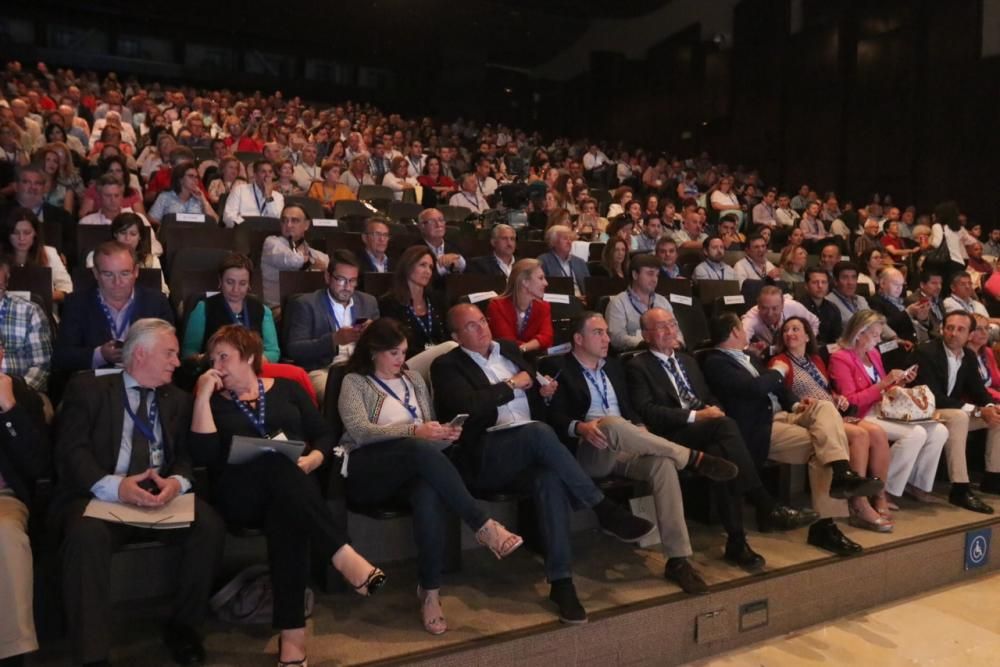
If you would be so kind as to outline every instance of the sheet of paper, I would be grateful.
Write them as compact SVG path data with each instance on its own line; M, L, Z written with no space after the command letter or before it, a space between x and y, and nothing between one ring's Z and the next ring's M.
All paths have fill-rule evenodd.
M85 508L84 516L114 523L120 523L138 527L158 529L168 529L188 527L195 520L195 494L189 493L175 498L163 507L147 508L121 503L92 499Z

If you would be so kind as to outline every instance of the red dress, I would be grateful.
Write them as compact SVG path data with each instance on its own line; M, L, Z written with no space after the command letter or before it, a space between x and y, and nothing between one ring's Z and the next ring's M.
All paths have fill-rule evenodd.
M522 333L518 337L517 315L512 297L499 297L491 300L487 309L487 317L494 338L510 340L523 344L537 339L543 351L554 344L554 331L552 326L551 307L547 301L536 300L532 302L530 315Z

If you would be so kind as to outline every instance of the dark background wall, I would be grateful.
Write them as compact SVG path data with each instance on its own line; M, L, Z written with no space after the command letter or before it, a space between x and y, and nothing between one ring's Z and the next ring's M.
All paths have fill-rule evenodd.
M664 26L664 38L635 61L612 49L591 52L584 73L564 82L533 77L532 70L575 40L595 17L581 11L562 20L530 14L529 3L452 3L408 4L410 14L390 23L384 15L365 15L363 3L340 4L329 19L341 28L298 34L289 26L249 20L237 2L219 4L219 29L182 30L153 3L101 2L100 21L93 7L41 0L30 9L4 11L34 26L27 40L0 34L0 56L46 57L53 63L142 72L169 80L265 89L277 87L317 99L369 98L388 108L414 114L465 115L560 133L645 145L684 155L706 149L731 163L758 167L766 181L788 189L803 183L861 201L875 192L892 194L897 204L916 204L925 210L944 198L955 198L976 221L996 225L994 165L1000 155L1000 58L982 56L984 3L994 0L743 0L734 9L731 34L706 35L695 11L687 22ZM81 42L68 49L54 32L60 24L81 29ZM384 25L379 38L357 37L373 25ZM644 0L643 12L667 1Z

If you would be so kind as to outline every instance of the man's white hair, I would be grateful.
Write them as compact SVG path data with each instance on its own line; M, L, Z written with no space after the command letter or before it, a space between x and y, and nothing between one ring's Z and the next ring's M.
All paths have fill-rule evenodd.
M155 337L161 333L175 334L175 326L164 320L156 318L143 318L132 323L126 336L122 350L123 364L127 367L131 365L132 358L136 349L141 348L148 351L155 343Z

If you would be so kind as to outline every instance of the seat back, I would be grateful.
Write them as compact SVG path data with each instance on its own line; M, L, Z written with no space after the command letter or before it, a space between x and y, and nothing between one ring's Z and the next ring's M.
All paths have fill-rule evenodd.
M708 322L703 308L696 304L689 306L682 304L672 303L673 312L683 335L688 350L695 350L707 345L709 337Z
M76 244L78 261L78 265L84 265L87 255L96 248L99 244L112 239L109 226L101 225L78 225L76 228Z
M357 195L358 199L363 201L382 200L394 200L392 189L386 186L378 185L364 184L359 187Z
M326 218L326 212L321 202L315 199L305 196L288 195L284 198L285 206L297 206L301 208L308 214L311 219Z
M585 293L589 304L597 304L602 297L607 297L624 291L628 287L628 282L623 278L600 276L590 276L585 281Z
M259 216L245 216L242 223L239 225L240 229L260 231L265 231L271 234L280 234L281 226L280 219L276 218Z
M279 298L282 304L289 296L313 292L326 287L325 272L321 271L280 271L279 276Z
M321 410L331 428L331 434L335 443L339 443L343 435L344 429L339 413L338 404L343 380L346 375L345 365L333 365L329 369L323 403Z
M393 273L387 273L367 272L362 275L361 286L365 292L373 296L377 299L392 289Z
M11 266L7 287L8 291L26 291L31 293L32 299L37 301L50 317L53 313L52 269L47 266L28 265L24 266Z
M420 204L392 201L388 206L387 214L395 221L416 221L421 213L424 209Z
M466 274L449 274L445 281L445 294L448 305L454 305L461 297L478 292L494 292L498 295L504 291L506 284L506 278L502 275Z
M445 219L446 223L453 224L457 224L463 222L471 215L475 215L475 213L469 209L463 207L447 205L441 205L436 207L441 212Z

